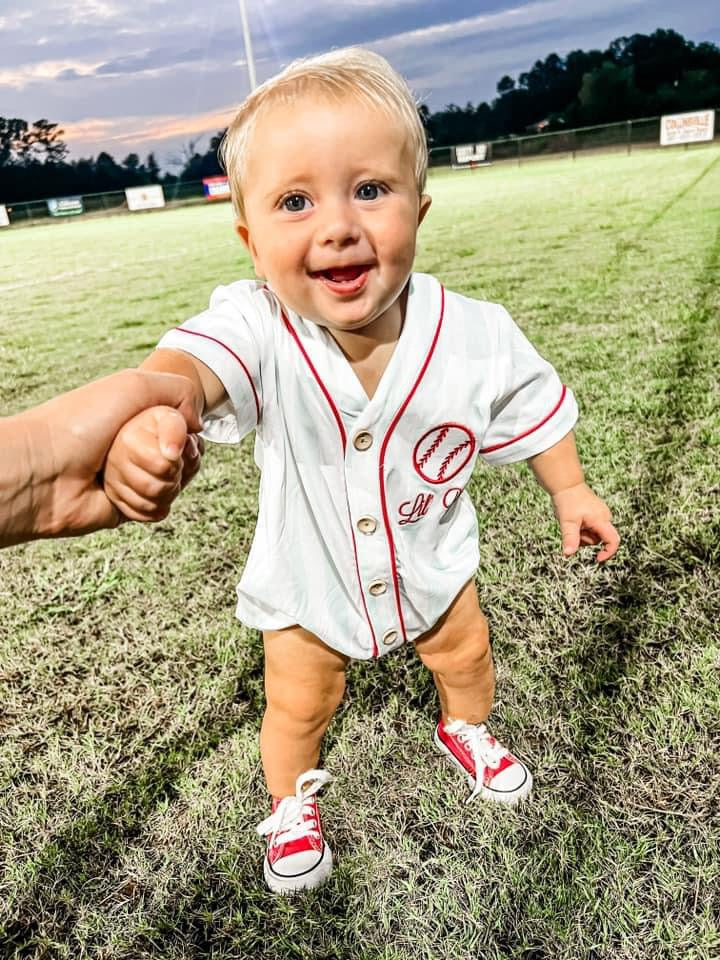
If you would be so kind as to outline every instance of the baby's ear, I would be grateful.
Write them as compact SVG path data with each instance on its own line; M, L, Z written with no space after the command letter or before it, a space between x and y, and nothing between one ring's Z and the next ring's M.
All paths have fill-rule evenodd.
M431 195L423 194L420 198L418 217L418 227L422 223L432 203Z
M260 262L257 250L254 244L248 227L243 220L238 219L235 223L235 231L249 252L253 262L255 272L258 278L265 279L265 274Z

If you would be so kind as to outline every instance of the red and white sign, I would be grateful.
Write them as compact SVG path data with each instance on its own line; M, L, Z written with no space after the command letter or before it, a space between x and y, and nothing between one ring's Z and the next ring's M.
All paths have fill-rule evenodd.
M216 176L203 179L203 188L206 199L210 201L215 200L219 200L230 199L231 193L228 178L225 176Z
M672 115L666 115L661 118L661 131L660 142L662 146L693 142L710 141L714 138L714 124L715 110L710 110Z

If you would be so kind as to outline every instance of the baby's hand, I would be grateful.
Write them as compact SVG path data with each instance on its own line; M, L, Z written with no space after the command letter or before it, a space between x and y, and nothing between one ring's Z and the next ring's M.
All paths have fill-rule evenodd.
M198 471L204 447L201 439L188 431L184 417L172 407L156 406L143 411L127 423L118 433L108 454L104 470L104 492L127 519L145 522L162 520L168 515L172 502Z
M583 482L554 494L552 500L555 512L560 525L563 541L563 553L567 556L575 554L581 544L588 545L603 544L603 549L596 554L596 561L604 562L612 557L617 551L620 541L619 535L611 521L610 511L606 504Z

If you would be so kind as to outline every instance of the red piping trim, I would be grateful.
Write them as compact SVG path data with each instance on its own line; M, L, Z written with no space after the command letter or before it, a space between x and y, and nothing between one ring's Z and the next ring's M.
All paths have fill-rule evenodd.
M479 451L480 454L486 454L506 447L528 436L540 428L554 416L563 403L567 392L567 387L563 385L560 399L550 413L534 426L517 436L507 441L484 448Z
M292 336L328 403L336 421L340 434L344 459L347 443L347 437L342 419L330 394L309 357L298 336L289 321L284 311L281 311L283 322ZM373 644L373 656L378 657L378 650L376 637L372 622L369 615L360 573L356 540L348 503L348 521L352 539L355 565L356 572L362 601L366 617L371 633Z
M245 364L242 360L228 345L217 339L209 335L181 327L175 327L177 331L206 339L215 343L226 350L239 363L246 375L251 387L253 393L256 409L257 424L260 422L260 405L258 395L252 378Z
M330 394L309 357L296 332L290 323L285 312L281 311L283 322L295 341L299 349L315 378L329 405L334 416L341 436L344 455L347 441L346 433L342 419L334 403Z
M441 284L441 301L439 318L432 342L422 367L409 393L393 419L384 437L380 452L379 465L379 481L383 518L389 545L392 572L396 603L404 642L407 642L406 630L400 602L399 584L396 566L396 554L391 530L384 485L384 465L386 449L392 434L421 381L427 369L435 349L439 336L443 320L445 301L444 288Z

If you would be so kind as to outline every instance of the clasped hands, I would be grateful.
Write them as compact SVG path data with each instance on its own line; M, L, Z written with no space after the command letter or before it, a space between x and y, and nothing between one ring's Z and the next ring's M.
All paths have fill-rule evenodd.
M204 447L202 438L190 430L182 413L170 407L156 406L140 412L120 429L108 453L103 474L105 494L120 512L123 519L144 522L157 522L168 516L173 501L199 470Z
M22 413L0 419L0 449L4 453L0 470L0 548L40 538L81 535L120 524L124 519L157 520L166 515L173 499L197 472L204 446L196 435L202 428L194 384L188 377L158 372L125 370L70 391ZM136 487L132 497L128 487Z

